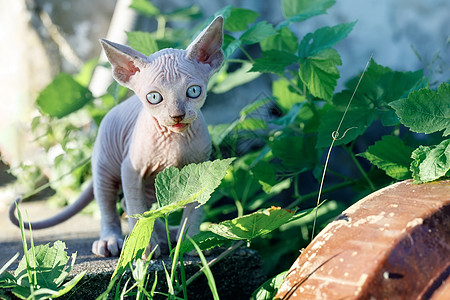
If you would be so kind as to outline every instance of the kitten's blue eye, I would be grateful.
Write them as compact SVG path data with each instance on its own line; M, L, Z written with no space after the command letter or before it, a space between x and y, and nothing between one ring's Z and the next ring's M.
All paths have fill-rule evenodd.
M160 103L163 99L162 95L160 93L156 92L149 92L146 97L148 102L151 104L155 104L153 105Z
M202 90L200 86L198 85L194 85L190 87L189 87L186 92L186 95L191 98L198 98L200 95Z

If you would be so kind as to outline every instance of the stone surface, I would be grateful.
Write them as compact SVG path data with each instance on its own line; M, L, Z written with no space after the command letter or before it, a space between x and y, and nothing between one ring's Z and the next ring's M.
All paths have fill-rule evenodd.
M450 179L438 182L416 185L409 181L400 182L369 195L346 210L325 228L302 253L292 266L277 295L277 299L450 299Z

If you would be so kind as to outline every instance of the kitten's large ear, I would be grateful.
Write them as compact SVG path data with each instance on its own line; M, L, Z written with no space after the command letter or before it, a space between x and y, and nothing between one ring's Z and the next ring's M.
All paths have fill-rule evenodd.
M105 52L108 59L112 66L113 76L118 83L126 87L131 88L130 84L130 80L136 73L140 71L140 68L144 67L147 61L147 57L139 52L127 46L115 43L109 41L104 39L100 39L100 42Z
M224 60L224 55L222 49L221 49L223 41L223 16L217 16L196 38L186 49L187 53L187 58L201 63L211 65L211 70L210 75L216 71L222 64Z

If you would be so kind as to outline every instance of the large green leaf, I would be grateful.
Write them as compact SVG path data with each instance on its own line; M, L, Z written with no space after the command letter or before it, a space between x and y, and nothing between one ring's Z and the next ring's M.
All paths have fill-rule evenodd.
M377 117L377 113L374 109L360 108L356 108L354 109L350 109L347 113L339 131L339 137L338 135L334 145L346 144L356 139L360 134L361 136ZM337 129L344 112L344 108L339 107L328 110L321 118L318 130L318 139L316 147L318 148L327 147L331 145L333 138L333 134Z
M214 224L210 226L210 230L216 234L229 239L236 240L250 240L258 236L266 234L286 223L296 212L274 207L273 207L230 220L224 221L218 224Z
M232 8L229 16L226 20L223 28L229 31L236 32L245 30L248 28L249 24L253 23L259 15L260 14L256 12L248 9L238 8Z
M405 145L401 139L397 137L388 135L382 137L382 139L368 148L366 152L359 154L361 156L367 159L379 168L385 171L388 176L398 180L404 180L412 177L409 169L412 159L410 158L413 150L411 147Z
M284 166L291 170L296 171L300 171L306 168L312 167L316 161L316 152L314 140L310 138L303 136L282 136L277 138L272 142L270 146L272 150L273 155L278 158L282 160Z
M260 44L262 51L277 50L288 52L292 54L296 54L298 47L298 40L295 34L287 27L284 27L277 31L279 32L275 35L271 36L260 42Z
M339 42L345 38L352 30L356 22L352 22L338 25L331 27L326 26L317 30L313 33L308 33L302 40L299 47L299 57L305 58L310 56L316 54L321 51L332 47Z
M414 160L411 165L411 169L415 183L428 182L439 179L444 176L450 176L450 139L442 141L439 145L429 147L425 146L421 146L413 151L411 158Z
M155 181L156 196L161 207L189 198L191 196L201 192L199 196L196 200L201 204L205 203L209 198L214 189L218 187L227 170L234 158L220 160L210 161L198 164L189 164L180 170L175 167L170 167L159 173L158 174Z
M132 48L138 51L147 56L158 51L159 50L156 41L151 34L147 32L138 31L134 31L132 32L128 32L126 33L128 38L129 44Z
M234 71L229 73L224 73L219 79L216 83L211 90L214 93L219 94L227 92L232 89L236 87L252 81L259 77L261 74L253 72L248 72L252 68L252 64L248 62L243 62L241 67Z
M331 100L333 95L334 89L337 83L337 80L340 76L337 66L342 64L340 57L336 50L329 48L331 49L326 49L306 58L300 59L300 63L299 74L302 81L308 88L312 95L319 98L327 100Z
M406 98L395 101L390 103L390 106L394 108L402 123L413 131L427 134L439 131L444 130L443 136L446 136L450 134L450 84L446 83L442 83L439 87L437 91L432 91L427 88L413 92Z
M89 89L77 82L71 75L64 73L59 73L55 79L40 93L36 101L39 108L44 113L54 117L61 118L70 114L71 113L76 111L92 100L93 100L93 96Z
M203 251L211 249L217 247L221 246L230 242L227 238L220 236L210 231L203 231L188 240L187 239L183 241L180 247L180 253L186 253L190 252L196 248L193 245L189 240L193 240L199 247Z
M298 57L288 52L277 50L270 50L263 53L263 57L256 59L250 72L273 73L283 75L286 67L290 65L298 62Z
M277 33L271 24L268 24L267 21L262 21L255 24L246 31L244 32L240 38L243 44L247 44L248 45L257 43Z

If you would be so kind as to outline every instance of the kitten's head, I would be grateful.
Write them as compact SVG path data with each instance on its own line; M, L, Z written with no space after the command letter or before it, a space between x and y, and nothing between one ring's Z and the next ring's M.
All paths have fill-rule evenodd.
M218 15L197 37L185 50L177 49L163 49L147 57L139 52L129 47L104 40L100 41L112 66L113 76L118 83L133 90L143 104L144 108L148 110L160 125L168 127L171 131L178 132L184 131L196 118L199 110L203 106L206 96L206 91L208 80L220 67L224 59L224 55L221 48L223 39L223 18Z

